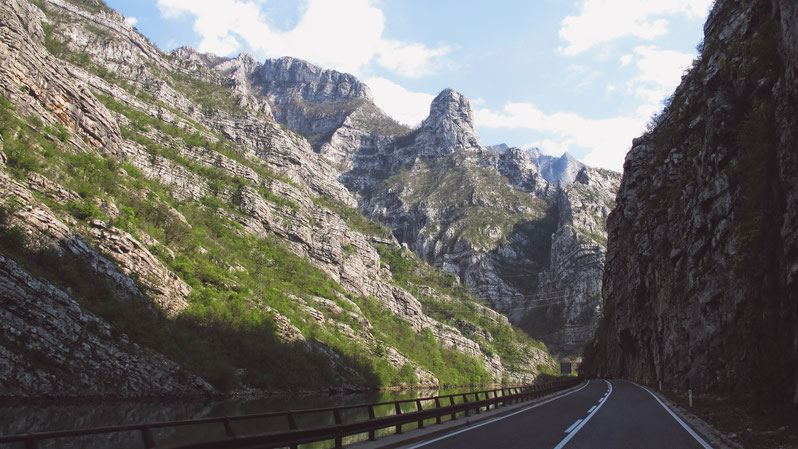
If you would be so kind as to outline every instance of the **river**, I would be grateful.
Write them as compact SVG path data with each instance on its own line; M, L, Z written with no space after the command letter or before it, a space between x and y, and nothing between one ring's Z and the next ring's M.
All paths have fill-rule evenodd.
M8 406L0 405L0 435L89 428L97 427L240 415L291 410L311 409L374 402L381 402L471 391L475 388L459 390L429 391L384 391L361 394L309 395L287 397L281 396L253 399L240 398L221 400L157 402L145 401L70 403L63 402ZM39 443L39 449L142 449L143 445L139 431L118 434L44 441ZM153 431L156 443L161 445L225 437L222 425L205 425ZM253 421L248 423L235 423L236 432L242 434L278 430L275 423ZM332 416L317 416L297 422L300 428L332 423ZM0 449L12 449L23 448L23 444L9 445L0 444ZM366 410L361 410L364 416L348 417L347 421L351 419L367 419ZM313 445L314 449L329 445Z

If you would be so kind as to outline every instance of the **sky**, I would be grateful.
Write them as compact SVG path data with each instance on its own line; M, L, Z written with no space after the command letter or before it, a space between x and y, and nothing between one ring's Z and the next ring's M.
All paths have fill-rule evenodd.
M670 95L697 54L711 0L419 0L106 0L107 4L125 15L130 23L165 52L187 44L201 51L233 57L244 51L259 60L288 56L303 59L322 67L353 74L370 87L377 105L398 121L416 127L428 114L431 100L445 88L453 88L471 100L477 132L484 145L504 143L521 148L536 147L557 157L565 151L590 165L620 171L632 139L642 134L651 116L662 109L662 101Z

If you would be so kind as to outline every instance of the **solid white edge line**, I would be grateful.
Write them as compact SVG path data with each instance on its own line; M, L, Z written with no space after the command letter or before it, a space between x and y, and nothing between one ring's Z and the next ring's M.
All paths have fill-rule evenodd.
M415 445L406 447L405 449L415 449L444 439L485 425L516 415L553 401L567 396L583 389L590 383L589 379L588 382L578 389L546 400L532 405L530 406L503 416L492 419L464 429L430 440L419 443Z
M591 407L588 411L588 413L591 413L597 406L595 406L595 405Z
M577 434L580 429L591 419L606 402L607 401L602 400L595 410L591 413L570 433L553 449L560 449L565 446L572 437ZM610 382L606 380L603 380L609 385L609 390L607 395L604 399L608 398L612 392L612 386Z
M569 427L563 432L565 433L570 433L582 420L583 419L578 419Z
M705 449L713 449L710 445L693 430L681 419L649 389L634 382L630 382L648 392L685 430Z

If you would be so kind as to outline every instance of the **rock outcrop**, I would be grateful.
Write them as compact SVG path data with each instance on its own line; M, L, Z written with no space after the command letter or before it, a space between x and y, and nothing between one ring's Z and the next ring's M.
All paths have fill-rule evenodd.
M627 156L616 208L609 216L609 249L604 280L604 318L595 342L586 353L586 366L592 374L623 377L701 393L717 393L762 409L795 403L798 375L798 213L798 160L796 154L798 119L798 9L792 0L717 1L706 23L702 53L648 133L635 140Z
M0 11L0 77L4 96L18 107L21 114L42 117L47 123L60 123L69 129L75 129L89 146L100 149L106 153L120 155L121 139L118 128L108 112L83 83L73 83L67 71L44 47L45 35L41 25L47 18L38 8L31 8L25 0L13 0L6 3Z
M19 398L46 398L95 397L100 398L211 394L216 390L205 381L182 370L177 364L132 342L126 335L119 335L104 321L84 310L64 292L25 271L12 261L0 254L0 319L4 323L0 330L0 379L0 396Z
M601 316L601 284L606 255L606 219L615 205L614 196L620 182L620 175L614 172L586 167L581 170L572 183L558 191L556 206L559 213L557 229L552 238L549 266L539 274L539 288L535 295L525 299L514 312L519 318L519 325L532 336L546 342L561 356L572 357L581 353L583 344L593 338Z

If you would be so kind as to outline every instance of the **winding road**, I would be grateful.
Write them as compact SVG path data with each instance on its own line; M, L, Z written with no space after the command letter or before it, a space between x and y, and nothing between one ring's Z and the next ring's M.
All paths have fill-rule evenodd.
M578 389L513 412L428 441L411 445L406 447L429 449L542 448L641 449L710 449L709 445L672 412L651 392L637 384L620 380L591 380Z

